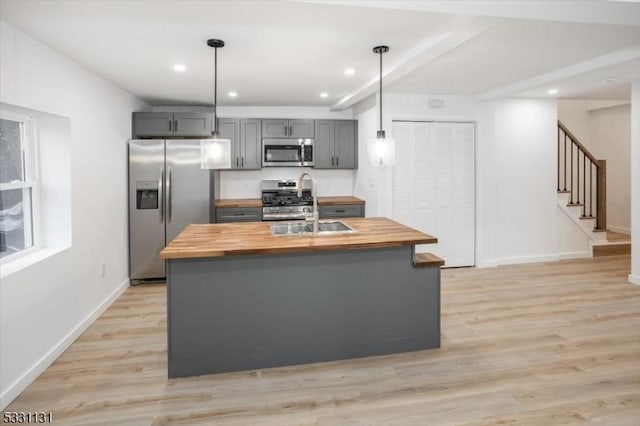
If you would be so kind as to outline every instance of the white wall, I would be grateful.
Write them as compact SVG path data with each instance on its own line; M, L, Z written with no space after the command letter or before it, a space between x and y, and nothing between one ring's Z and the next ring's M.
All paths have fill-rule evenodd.
M636 80L632 85L631 94L631 131L630 142L631 148L630 157L631 169L630 173L631 179L631 229L632 233L631 238L632 251L631 260L631 272L629 276L629 281L640 286L640 80Z
M558 117L568 128L587 148L596 158L607 160L607 227L612 230L626 233L630 233L631 222L630 191L630 127L631 113L629 104L594 108L605 103L590 101L568 100L558 101Z
M589 108L589 101L585 100L558 100L558 119L578 138L581 143L591 150L592 146L591 115Z
M554 100L513 99L491 102L478 102L469 97L389 94L384 96L384 128L390 135L393 119L476 121L476 187L476 263L482 266L558 259L567 246L574 247L576 243L570 240L560 248L558 244L558 220L556 186L556 104ZM372 98L354 107L354 115L360 122L359 140L360 164L356 177L354 194L366 199L368 207L367 216L391 216L392 197L391 190L392 175L390 170L367 166L366 140L375 136L378 109ZM429 108L429 99L440 98L445 102L443 108ZM581 235L578 244L588 244Z
M556 104L554 100L511 99L489 103L482 107L493 111L492 123L483 123L493 127L493 143L479 143L479 149L495 159L492 168L484 167L481 172L485 179L494 182L495 186L490 189L483 185L482 191L495 191L495 227L495 260L500 264L554 259L557 254L557 195L556 191L557 165L557 127ZM485 221L493 220L490 215Z
M126 141L130 138L131 112L145 107L144 103L4 22L0 20L0 101L69 118L71 139L71 203L72 247L4 278L0 284L0 406L4 407L59 355L128 284L126 171ZM101 263L106 263L106 275L101 277Z
M381 199L384 192L378 189L383 182L383 175L387 170L370 166L368 162L366 142L370 139L376 137L378 114L376 97L372 96L367 99L357 104L353 111L355 117L358 121L358 169L355 174L354 185L354 196L358 197L365 200L365 217L374 217L385 216L382 209L383 201Z

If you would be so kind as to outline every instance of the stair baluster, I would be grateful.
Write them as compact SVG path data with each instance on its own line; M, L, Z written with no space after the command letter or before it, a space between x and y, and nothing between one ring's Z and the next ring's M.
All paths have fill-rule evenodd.
M558 164L557 191L570 192L570 200L569 205L582 205L582 218L596 218L595 230L606 231L606 161L596 159L572 133L558 119ZM587 192L587 165L589 176L589 187ZM582 155L582 167L580 167L580 155ZM569 142L569 153L567 153L567 142ZM594 186L594 168L595 170L595 189ZM561 152L565 153L561 159ZM566 187L569 180L569 188ZM595 216L592 214L595 208Z

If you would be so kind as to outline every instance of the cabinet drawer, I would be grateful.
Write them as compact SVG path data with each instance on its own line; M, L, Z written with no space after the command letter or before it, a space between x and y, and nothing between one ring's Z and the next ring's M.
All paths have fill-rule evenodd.
M352 205L343 205L321 206L319 208L319 214L321 219L326 218L353 217L364 217L363 205L358 204Z
M262 208L216 208L216 223L235 222L239 222L262 221Z

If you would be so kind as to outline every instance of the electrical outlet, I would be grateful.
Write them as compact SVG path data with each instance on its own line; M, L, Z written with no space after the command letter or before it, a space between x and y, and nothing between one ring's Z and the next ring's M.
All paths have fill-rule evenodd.
M106 273L106 263L102 262L104 263L101 263L101 276L104 277L105 277Z

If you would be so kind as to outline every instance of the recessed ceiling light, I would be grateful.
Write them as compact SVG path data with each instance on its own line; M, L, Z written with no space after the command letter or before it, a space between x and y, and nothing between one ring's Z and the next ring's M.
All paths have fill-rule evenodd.
M232 92L228 92L228 96L234 98L238 96L237 92L230 91Z
M326 92L322 92L321 94L320 92L320 97L325 98L326 98L328 97L328 93Z
M610 83L615 81L618 79L614 76L608 76L602 79L602 81L606 83Z
M344 74L350 76L355 74L355 69L353 68L347 68L344 70Z
M552 95L556 94L558 93L558 89L551 89L547 91L547 94Z
M183 64L174 64L173 67L174 71L178 72L182 72L186 71L186 66Z

